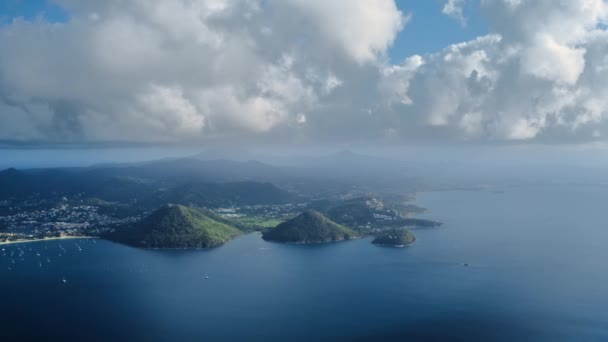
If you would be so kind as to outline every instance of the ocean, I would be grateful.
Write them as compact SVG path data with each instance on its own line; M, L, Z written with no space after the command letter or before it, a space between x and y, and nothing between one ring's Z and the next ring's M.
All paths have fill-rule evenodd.
M608 247L608 231L605 223L608 206L608 187L585 185L540 185L506 188L501 191L449 191L418 194L415 203L430 209L422 217L444 222L440 228L413 230L418 242L406 249L372 246L370 238L315 246L288 245L266 242L256 233L240 237L219 248L208 250L141 250L101 240L60 240L0 246L0 340L105 341L132 340L156 341L289 340L526 341L608 341Z

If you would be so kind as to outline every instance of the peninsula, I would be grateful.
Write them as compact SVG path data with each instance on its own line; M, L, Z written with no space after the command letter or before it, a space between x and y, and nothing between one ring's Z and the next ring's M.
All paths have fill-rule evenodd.
M379 233L376 237L372 242L374 244L384 246L400 247L404 247L413 244L416 240L415 236L407 229L402 229L397 228L395 229L390 229Z

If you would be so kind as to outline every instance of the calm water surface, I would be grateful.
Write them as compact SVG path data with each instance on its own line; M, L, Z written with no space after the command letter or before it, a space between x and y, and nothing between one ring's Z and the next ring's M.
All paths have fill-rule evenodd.
M502 193L486 191L421 193L416 203L432 209L424 216L445 222L442 228L416 231L417 244L405 249L382 248L370 244L370 239L319 246L295 246L264 242L259 234L245 235L217 249L202 251L172 251L140 250L100 240L66 240L1 246L0 259L0 340L122 340L171 341L211 340L272 340L287 335L303 340L323 339L364 340L384 339L420 341L434 340L608 341L608 230L605 222L608 211L608 188L587 186L542 186L526 188L511 188Z

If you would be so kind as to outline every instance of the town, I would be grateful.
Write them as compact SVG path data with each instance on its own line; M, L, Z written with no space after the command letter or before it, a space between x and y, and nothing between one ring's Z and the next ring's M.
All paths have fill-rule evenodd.
M100 208L89 205L79 205L61 204L55 207L20 212L18 204L13 204L18 213L12 215L0 216L0 243L27 240L32 240L67 237L97 236L104 232L117 226L137 221L142 218L138 215L124 218L118 218L97 212Z
M74 237L95 237L121 226L136 222L147 215L149 211L143 211L129 215L113 215L112 206L84 204L78 199L69 199L64 197L58 202L43 200L29 199L25 201L13 201L5 200L0 204L4 209L0 218L0 243ZM214 210L217 214L240 223L243 227L253 230L259 230L272 227L296 215L306 207L307 203L297 204L263 205L218 208Z

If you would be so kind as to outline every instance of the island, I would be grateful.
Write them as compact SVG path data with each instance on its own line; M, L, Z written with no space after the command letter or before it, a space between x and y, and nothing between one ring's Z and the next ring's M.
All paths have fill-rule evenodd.
M413 244L416 240L415 236L407 229L399 228L386 230L378 234L372 242L373 244L383 246L400 247L404 247Z
M263 233L263 238L269 241L298 244L314 244L349 240L360 237L360 234L349 228L334 222L317 211L309 210L302 213L294 218L280 224L274 228L268 230Z
M158 209L138 222L120 227L103 235L103 238L113 241L137 247L150 248L208 248L220 246L231 239L243 233L229 221L205 209L190 208L185 206L168 204Z

